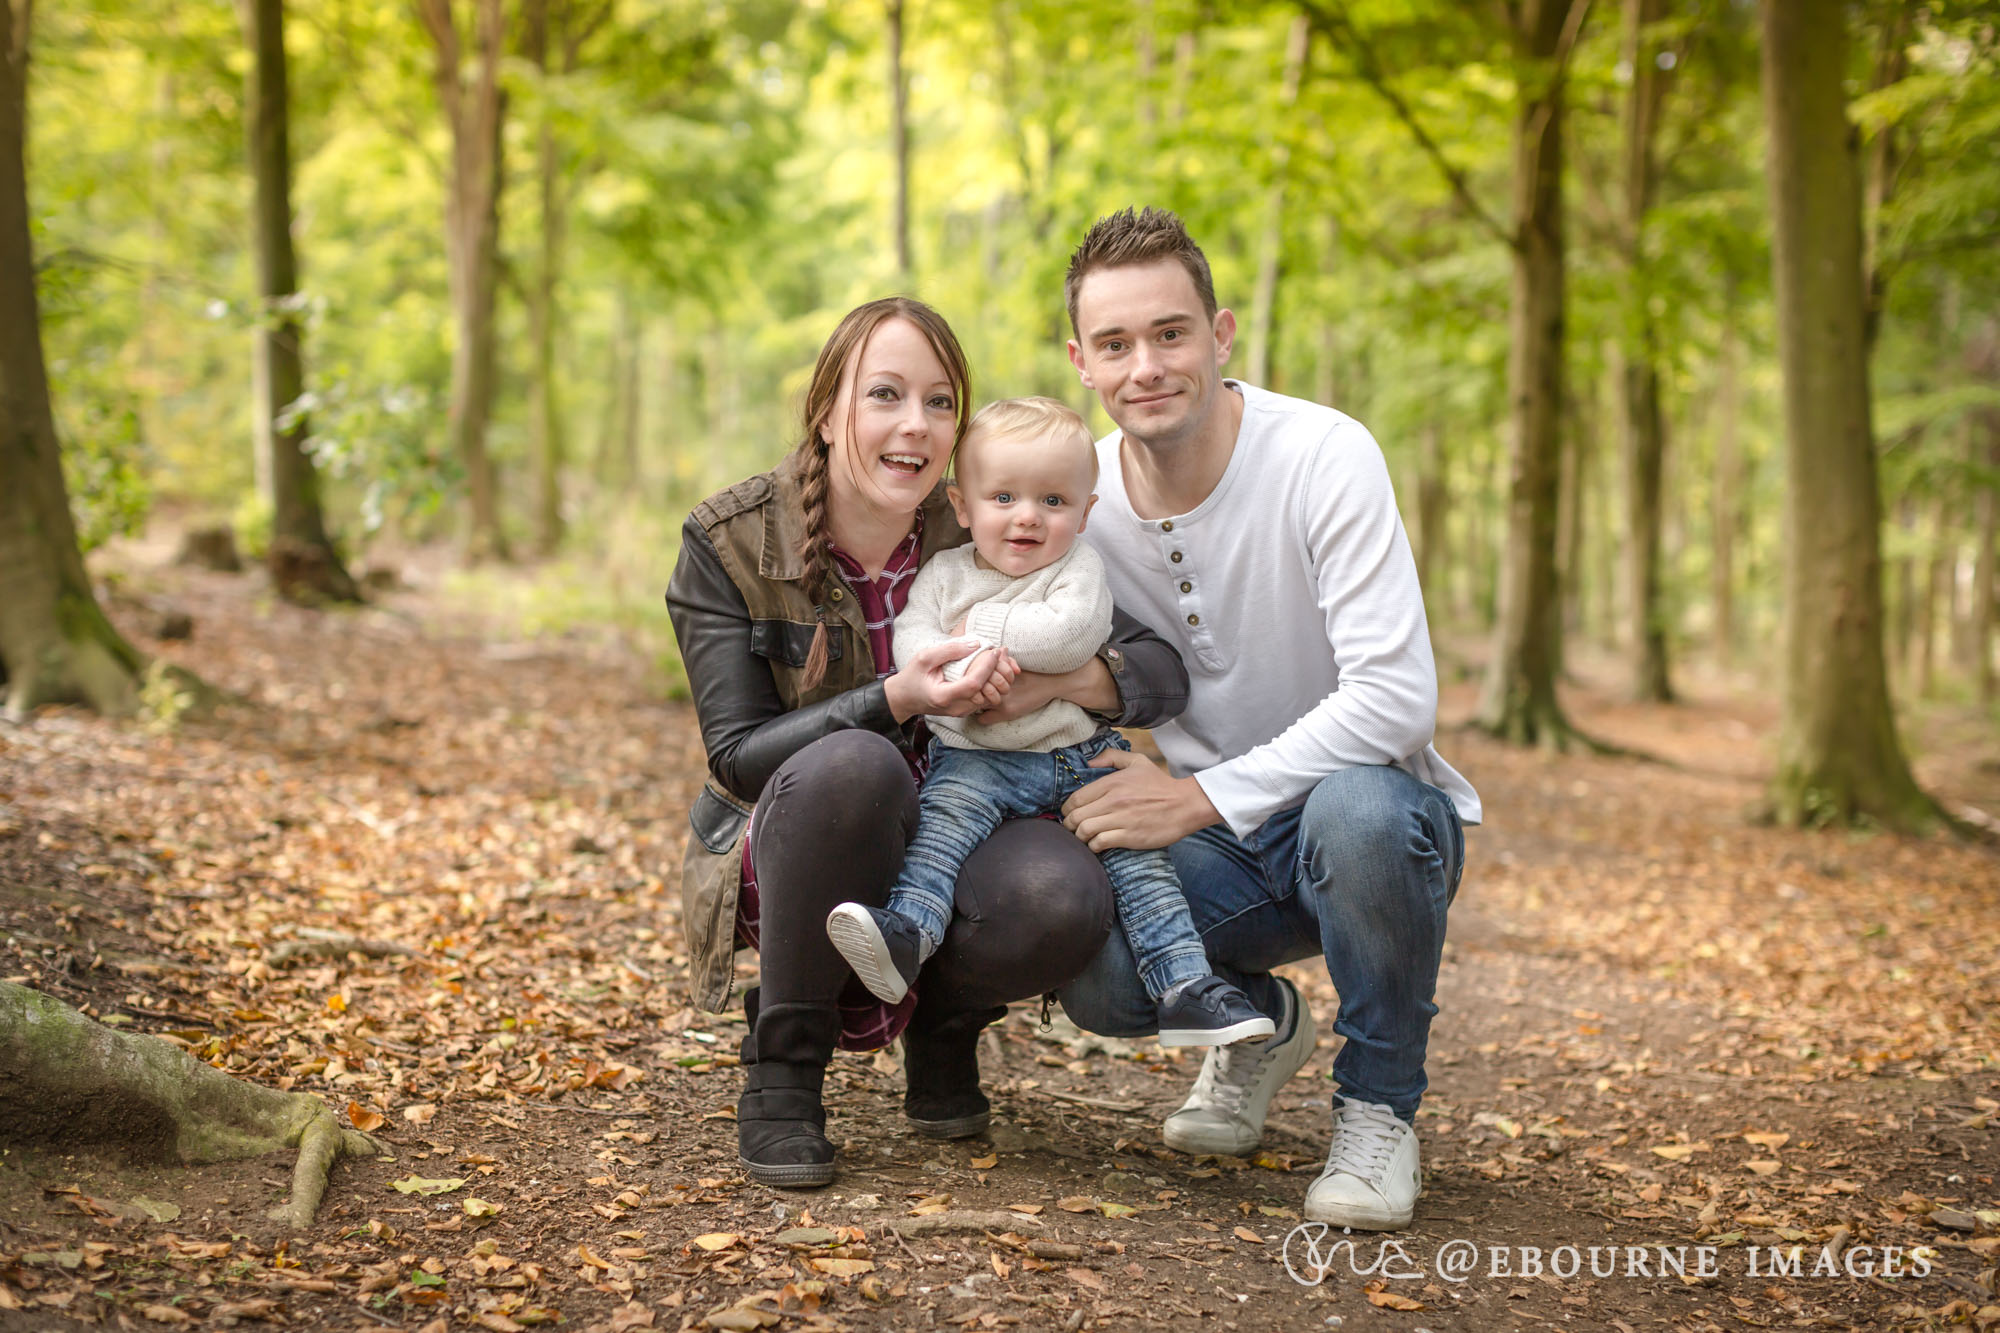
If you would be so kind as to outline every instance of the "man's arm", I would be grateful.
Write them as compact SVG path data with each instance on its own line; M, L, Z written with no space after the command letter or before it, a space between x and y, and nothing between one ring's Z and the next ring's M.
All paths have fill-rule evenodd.
M1245 836L1273 814L1296 803L1330 773L1346 767L1393 764L1423 749L1434 737L1437 705L1436 673L1421 590L1383 455L1366 428L1352 421L1341 423L1315 456L1312 471L1294 502L1309 553L1325 640L1338 668L1339 686L1274 739L1194 775L1213 805L1237 836ZM1260 669L1244 659L1237 669Z

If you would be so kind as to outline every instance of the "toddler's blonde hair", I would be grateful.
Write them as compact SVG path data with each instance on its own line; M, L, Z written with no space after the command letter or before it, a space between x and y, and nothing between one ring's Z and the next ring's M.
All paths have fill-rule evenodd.
M955 481L963 476L966 453L975 442L1015 440L1050 437L1066 440L1083 451L1089 461L1091 483L1093 488L1098 475L1098 464L1093 436L1084 418L1066 404L1047 396L1029 396L995 401L982 408L972 417L954 454L952 472Z

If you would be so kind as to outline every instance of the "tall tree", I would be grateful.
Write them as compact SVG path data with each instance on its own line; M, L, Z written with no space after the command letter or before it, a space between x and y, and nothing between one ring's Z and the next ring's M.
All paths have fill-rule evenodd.
M500 78L506 31L502 0L469 0L469 21L461 26L455 0L416 0L433 48L433 79L451 137L451 159L445 191L445 238L456 341L453 348L449 424L453 445L466 475L470 498L467 550L472 557L506 558L507 547L500 519L497 475L486 442L496 382L497 346L496 310L499 281L499 205L503 183L502 136L506 97Z
M1642 700L1669 702L1674 698L1669 676L1666 612L1661 591L1662 483L1666 428L1661 404L1660 335L1652 312L1653 290L1648 278L1646 225L1658 174L1655 140L1666 88L1667 72L1660 64L1661 47L1656 33L1663 0L1625 0L1621 64L1631 71L1622 113L1623 199L1618 238L1627 276L1621 344L1620 404L1627 477L1628 605L1633 653L1633 691Z
M246 79L246 135L254 189L253 236L260 311L253 343L253 412L256 448L268 459L260 473L268 479L272 524L267 561L279 592L291 600L359 601L358 591L325 529L318 471L306 448L307 424L298 404L303 394L302 322L298 316L296 262L292 233L289 101L283 0L240 0L239 8L252 61Z
M1309 19L1302 14L1293 19L1286 42L1278 114L1273 120L1268 138L1272 176L1266 195L1258 249L1258 266L1253 292L1248 343L1248 378L1255 385L1270 387L1276 331L1276 309L1283 254L1284 217L1290 149L1291 120L1296 107L1310 49L1311 28Z
M41 338L26 178L26 118L31 0L0 0L0 683L4 683L6 712L16 717L45 702L78 700L105 712L126 713L136 704L143 659L106 620L86 576L63 475Z
M1896 828L1919 827L1935 819L1937 808L1916 786L1902 751L1887 690L1883 645L1879 500L1872 430L1860 193L1854 138L1843 86L1848 50L1846 26L1812 0L1766 0L1763 9L1763 91L1770 138L1769 175L1773 208L1773 259L1783 391L1786 466L1785 637L1779 765L1772 792L1776 815L1786 824L1873 819Z
M1467 214L1510 251L1511 271L1507 383L1510 429L1509 477L1494 640L1479 710L1480 726L1511 742L1562 748L1576 733L1561 711L1555 690L1560 663L1560 577L1556 559L1564 370L1565 261L1562 180L1567 70L1590 0L1526 0L1503 8L1504 32L1514 71L1511 214L1504 223L1480 203L1464 171L1452 162L1392 82L1368 39L1338 6L1306 0L1307 13L1335 42L1351 53L1356 71L1386 102L1448 184Z
M891 133L894 170L893 233L898 272L903 282L910 283L913 273L909 219L909 150L907 98L908 90L903 57L904 35L904 0L886 0L886 20L887 72L890 89Z

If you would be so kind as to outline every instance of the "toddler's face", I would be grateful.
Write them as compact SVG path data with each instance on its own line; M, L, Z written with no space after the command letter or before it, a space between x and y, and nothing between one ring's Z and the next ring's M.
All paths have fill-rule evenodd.
M991 438L977 435L968 437L959 450L959 480L948 491L960 522L968 528L981 563L1014 577L1034 573L1061 558L1084 529L1088 512L1096 497L1091 492L1093 454L1073 441L1048 438Z

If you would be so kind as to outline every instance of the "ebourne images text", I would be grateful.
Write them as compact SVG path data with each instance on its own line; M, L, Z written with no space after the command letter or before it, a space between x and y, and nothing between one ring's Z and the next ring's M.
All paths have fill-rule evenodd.
M1437 1278L1450 1283L1535 1277L1616 1279L1717 1278L1727 1268L1749 1279L1923 1278L1931 1274L1937 1254L1929 1247L1852 1245L1837 1254L1829 1247L1689 1244L1521 1246L1479 1243L1462 1237L1441 1242L1427 1266L1401 1240L1333 1233L1328 1223L1306 1222L1292 1229L1285 1238L1282 1256L1287 1273L1301 1285L1315 1286L1344 1267L1351 1275L1401 1281Z

